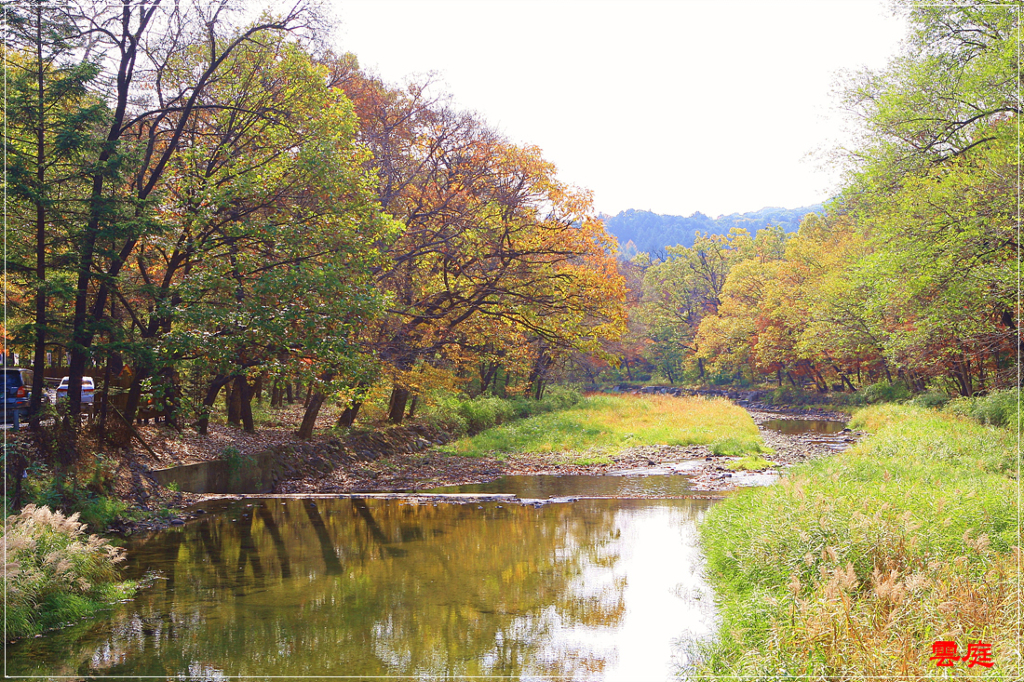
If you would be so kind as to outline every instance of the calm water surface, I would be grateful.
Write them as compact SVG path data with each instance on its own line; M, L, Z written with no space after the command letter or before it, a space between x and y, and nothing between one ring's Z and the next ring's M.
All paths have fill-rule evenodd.
M572 680L670 680L685 663L688 643L711 634L715 619L711 591L702 579L695 532L697 523L713 501L696 499L590 500L534 506L504 503L459 504L348 500L269 500L220 504L201 520L163 532L129 547L130 577L156 571L157 579L132 602L119 605L106 617L8 646L8 675L141 675L218 680L236 676L404 675L429 680L464 675L506 675L525 680L556 674ZM604 495L610 478L629 482L632 477L568 477L572 482L531 482L538 488L523 497L575 496L586 478Z
M634 471L602 476L555 475L514 475L499 477L492 482L435 488L429 491L435 493L512 493L523 499L547 499L565 497L636 497L640 496L663 497L682 497L692 492L689 478L683 475L663 474L648 474Z

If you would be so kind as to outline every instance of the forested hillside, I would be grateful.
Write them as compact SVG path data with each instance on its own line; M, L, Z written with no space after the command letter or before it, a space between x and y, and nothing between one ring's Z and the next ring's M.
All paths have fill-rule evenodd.
M629 334L610 348L620 359L617 376L755 384L771 381L787 385L849 390L878 382L905 392L933 390L966 396L1017 385L1022 343L1019 300L1019 88L1021 84L1016 14L1006 6L909 7L910 32L905 51L884 69L847 74L840 103L863 128L857 146L842 151L848 180L838 197L820 211L804 217L797 232L779 226L724 235L711 230L712 222L700 213L688 219L702 234L647 258L619 259L630 288ZM656 225L666 245L677 241L674 222L649 213L627 212L608 222L621 241L645 249ZM599 363L581 364L588 378L603 372Z
M725 235L733 228L745 229L752 234L769 225L779 225L787 232L795 232L799 227L801 220L809 213L821 213L822 204L791 209L767 207L755 212L738 213L712 218L698 211L688 217L658 214L650 211L630 209L612 216L602 215L607 231L618 239L621 255L630 259L639 252L651 254L662 254L667 246L693 246L697 233Z

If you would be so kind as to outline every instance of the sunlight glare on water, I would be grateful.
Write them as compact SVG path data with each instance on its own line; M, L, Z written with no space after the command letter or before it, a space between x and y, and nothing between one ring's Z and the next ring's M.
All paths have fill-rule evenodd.
M701 577L695 525L713 501L693 499L600 499L535 506L511 503L419 504L395 500L324 499L241 502L213 506L205 518L134 543L129 549L129 575L140 576L152 569L160 576L132 602L118 605L105 617L7 646L8 675L137 675L217 677L247 675L341 676L411 675L426 679L467 675L499 675L526 680L555 675L571 680L669 681L675 678L688 642L711 634L715 619L711 592Z

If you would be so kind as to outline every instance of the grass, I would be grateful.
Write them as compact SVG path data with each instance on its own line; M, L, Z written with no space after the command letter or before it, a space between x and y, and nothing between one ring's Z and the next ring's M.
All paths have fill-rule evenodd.
M750 455L731 463L727 466L730 470L739 471L761 471L777 465L761 457L754 455Z
M77 514L67 517L46 507L27 505L19 514L8 517L3 541L7 550L6 578L6 632L8 636L21 637L68 625L90 616L114 602L131 597L137 588L137 582L118 582L116 564L123 559L124 551L93 535L85 536L85 524L78 522Z
M716 589L722 622L717 639L696 652L701 662L693 676L698 679L723 677L837 679L945 678L948 672L958 678L1013 676L1017 642L1016 605L1021 539L1016 507L1016 430L982 425L972 420L909 405L880 405L856 412L852 426L874 434L845 454L795 467L779 486L743 490L711 509L700 529L711 582ZM994 667L937 668L930 659L934 641L955 640L964 654L969 641L991 643Z
M662 444L669 445L711 445L728 443L730 452L764 452L756 426L746 411L725 400L663 396L587 396L574 408L538 415L503 425L455 442L448 448L453 454L472 456L495 454L500 457L512 453L556 453L601 448L607 456L626 447Z

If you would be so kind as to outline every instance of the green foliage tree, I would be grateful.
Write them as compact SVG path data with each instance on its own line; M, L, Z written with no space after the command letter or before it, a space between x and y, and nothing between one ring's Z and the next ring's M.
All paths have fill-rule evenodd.
M889 360L912 375L907 380L920 389L929 377L945 377L964 395L1008 380L1007 371L1021 346L1014 271L1020 248L1016 233L1017 123L1020 76L1018 33L1019 13L1009 6L982 4L971 6L927 6L908 9L911 31L905 52L884 70L856 75L847 90L846 104L865 121L866 144L858 150L853 179L840 205L871 234L873 254L858 265L858 283L871 292L867 302L883 326L879 331Z
M95 134L109 113L103 103L88 94L88 88L98 74L97 66L78 55L79 30L62 9L65 4L43 0L4 3L2 9L5 32L4 67L8 78L5 101L4 148L6 152L5 179L10 238L7 265L11 285L12 319L25 321L25 326L15 330L17 336L30 341L33 351L33 386L29 409L35 425L44 394L44 372L47 343L64 342L54 318L66 297L66 269L74 253L76 202L81 200L85 190L85 156L94 148Z

